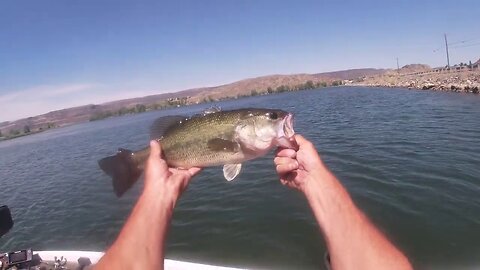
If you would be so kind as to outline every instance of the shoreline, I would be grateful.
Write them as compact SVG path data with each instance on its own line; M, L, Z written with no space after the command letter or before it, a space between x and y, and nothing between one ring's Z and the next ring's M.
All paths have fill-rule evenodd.
M480 89L479 87L475 87L467 89L461 87L463 86L459 85L451 85L450 88L445 88L445 87L441 85L437 85L417 87L408 86L400 85L391 85L373 84L369 85L363 84L349 84L344 86L362 87L381 88L399 88L409 90L430 90L440 92L452 92L459 93L476 94L480 94Z
M342 84L327 86L330 87L337 87L341 86L354 87L387 88L399 88L407 90L429 90L443 92L450 92L476 94L480 94L480 69L475 71L470 70L460 75L466 75L469 79L464 79L465 76L455 76L455 71L449 73L441 79L436 78L432 78L431 73L427 72L422 74L388 74L365 78L360 82L355 82L344 80ZM43 132L49 130L82 123L101 120L126 115L139 114L145 112L168 109L173 107L184 106L228 100L240 99L246 97L276 94L284 92L293 92L305 90L316 90L328 87L318 85L314 88L298 89L291 89L284 91L276 91L272 92L266 91L253 95L246 95L233 97L229 96L207 101L203 100L197 103L192 103L176 104L177 106L148 107L140 111L132 111L124 114L116 115L112 115L95 119L91 118L86 121L81 121L64 125L54 126L39 130L31 131L27 133L20 133L13 136L0 136L0 142L10 140Z
M353 82L346 84L351 86L374 87L397 88L402 88L422 90L428 90L450 92L480 94L480 68L475 69L459 70L430 70L421 72L409 73L390 72L383 75L365 78L359 82Z
M399 85L384 85L376 84L378 85L352 84L348 84L344 86L355 87L377 88L392 88L410 90L429 90L439 92L452 92L456 93L475 94L480 94L480 88L474 88L466 90L454 85L449 89L445 89L444 87L438 87L434 86L430 87L415 87Z

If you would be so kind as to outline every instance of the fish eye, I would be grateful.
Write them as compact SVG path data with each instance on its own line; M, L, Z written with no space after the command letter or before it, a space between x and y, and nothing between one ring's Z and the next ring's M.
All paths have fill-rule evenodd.
M267 113L268 117L273 120L276 120L278 118L278 114L275 112L269 112L271 113Z

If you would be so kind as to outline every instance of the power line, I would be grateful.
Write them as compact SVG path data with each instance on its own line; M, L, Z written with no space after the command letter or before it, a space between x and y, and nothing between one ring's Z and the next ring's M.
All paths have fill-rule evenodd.
M450 49L457 48L461 48L466 47L475 46L479 44L478 42L473 44L468 44L468 43L480 40L480 38L471 38L473 39L468 39L454 42L450 42L449 41L448 46L454 45L458 45L456 46L450 47ZM444 45L433 50L433 52L437 52L443 49L444 47Z
M480 38L471 38L473 39L464 40L451 43L448 44L450 45L462 44L474 41L480 40Z
M480 42L476 43L464 45L451 47L451 49L463 48L468 47L476 46L480 45Z

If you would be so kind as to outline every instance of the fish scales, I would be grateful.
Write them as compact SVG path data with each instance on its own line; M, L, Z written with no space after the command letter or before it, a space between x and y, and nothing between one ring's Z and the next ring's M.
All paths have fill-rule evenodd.
M173 166L185 167L198 166L211 166L224 164L230 162L234 163L245 157L242 152L218 151L212 151L208 146L208 142L216 138L221 138L227 140L233 140L236 126L241 115L238 111L223 114L217 113L212 113L202 117L195 117L182 122L168 130L160 141L162 146L162 149L168 163Z

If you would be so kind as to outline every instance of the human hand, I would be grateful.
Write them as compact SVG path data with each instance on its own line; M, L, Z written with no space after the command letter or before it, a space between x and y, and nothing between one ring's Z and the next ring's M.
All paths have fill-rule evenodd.
M195 167L188 169L169 168L166 162L162 157L162 152L160 144L154 140L150 142L150 154L146 163L145 174L145 184L144 191L155 193L155 196L175 203L187 186L192 178L201 171L201 168Z
M305 193L305 187L308 182L318 177L319 171L325 168L313 144L302 136L297 133L294 138L299 147L298 150L283 148L278 148L274 162L276 166L276 170L282 184L299 190Z

